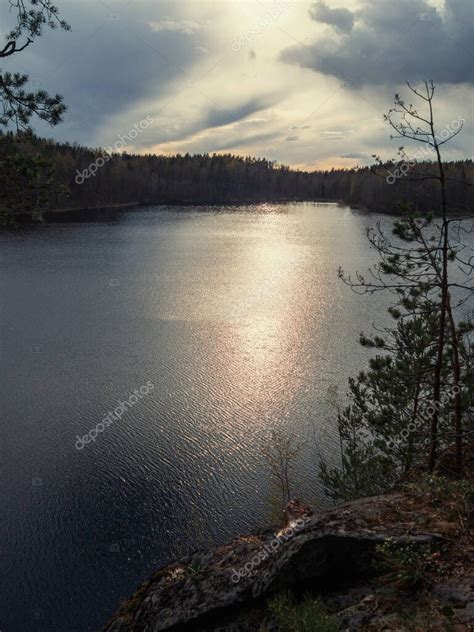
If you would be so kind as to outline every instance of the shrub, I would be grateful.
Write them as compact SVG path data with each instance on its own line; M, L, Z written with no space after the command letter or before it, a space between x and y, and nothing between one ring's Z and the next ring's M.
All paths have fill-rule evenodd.
M377 565L380 569L388 573L402 589L412 590L416 590L420 588L425 584L431 551L426 545L422 547L409 544L405 545L400 545L388 540L382 544L376 546L376 552L378 556Z
M327 613L319 600L309 596L304 597L302 601L298 603L290 592L285 592L270 600L269 603L269 608L280 632L338 632L339 626L335 618Z

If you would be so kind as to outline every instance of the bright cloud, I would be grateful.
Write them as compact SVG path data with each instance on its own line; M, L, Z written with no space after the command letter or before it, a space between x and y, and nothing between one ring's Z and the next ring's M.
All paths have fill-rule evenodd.
M471 156L473 80L468 41L472 36L472 12L468 0L398 0L306 0L163 2L111 0L104 4L91 0L57 0L73 29L72 33L50 33L24 52L21 63L5 59L5 69L29 72L40 88L64 94L69 107L65 123L53 129L37 126L39 134L95 146L108 146L149 114L155 123L136 139L135 151L164 153L227 152L266 157L295 167L310 168L367 164L372 154L390 157L397 151L382 117L392 104L394 92L402 90L405 78L417 81L433 77L439 84L436 106L440 128L461 115L466 119L466 133L447 149L447 158ZM0 6L0 22L6 32L10 14Z
M165 31L175 32L189 35L194 33L200 29L200 25L196 22L189 20L185 20L177 21L169 19L165 19L163 20L150 22L150 26L152 30L156 32Z

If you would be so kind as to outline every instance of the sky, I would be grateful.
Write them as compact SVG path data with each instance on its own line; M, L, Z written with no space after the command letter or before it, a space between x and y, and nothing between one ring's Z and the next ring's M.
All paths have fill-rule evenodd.
M217 1L177 0L170 2L130 0L56 0L62 16L72 27L71 32L48 31L24 52L3 60L2 69L28 73L32 87L63 95L68 106L64 122L53 129L40 123L34 126L39 135L95 147L110 147L122 137L128 152L165 154L217 152L264 157L297 168L310 170L371 164L373 153L385 158L395 157L400 141L390 140L390 131L382 116L392 105L395 92L408 96L405 80L418 84L428 78L437 82L435 110L439 131L464 118L464 131L445 147L444 159L473 157L474 62L472 52L474 37L474 2L470 0L334 0L308 1L284 0L238 2L230 0ZM12 27L12 17L4 0L0 9L0 27L5 33ZM412 155L417 148L406 144Z

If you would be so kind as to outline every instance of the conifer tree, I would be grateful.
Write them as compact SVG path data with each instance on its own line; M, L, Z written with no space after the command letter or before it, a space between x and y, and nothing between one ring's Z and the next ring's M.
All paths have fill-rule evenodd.
M472 296L474 289L472 283L473 258L465 255L462 236L466 222L472 222L472 217L451 216L446 191L446 178L440 148L461 131L462 127L440 138L436 130L433 111L434 83L425 81L423 92L409 85L409 90L427 105L427 113L421 113L396 94L394 107L385 118L399 137L427 144L434 151L438 174L415 174L412 180L435 179L439 183L441 204L429 214L419 215L405 205L401 218L394 221L391 236L379 224L368 230L368 239L379 255L379 262L370 269L367 277L358 272L353 278L339 271L340 278L358 293L390 292L395 299L388 311L396 323L372 338L360 336L363 345L386 353L371 359L369 370L349 381L351 405L338 414L342 453L342 469L332 469L323 463L321 470L322 479L332 497L348 498L384 488L414 463L425 460L427 469L433 471L442 448L455 443L455 466L458 473L462 470L463 442L471 432L472 350L469 335L473 324L461 320L455 314ZM453 274L455 268L462 277L460 282ZM406 157L404 149L400 148L401 156Z
M42 89L34 91L28 90L28 75L0 68L0 126L16 133L0 134L0 221L6 223L11 214L18 210L33 211L47 206L49 195L54 189L54 182L52 178L52 164L46 160L35 150L37 143L29 123L34 116L54 126L60 122L66 109L63 99L58 93L52 96ZM34 44L35 40L42 36L45 28L69 30L69 25L59 17L59 9L49 0L8 0L16 23L6 37L6 43L0 50L0 58L7 66L12 58Z

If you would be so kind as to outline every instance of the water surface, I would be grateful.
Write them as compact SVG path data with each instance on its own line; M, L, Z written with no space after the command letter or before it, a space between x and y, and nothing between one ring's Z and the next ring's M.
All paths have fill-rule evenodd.
M316 479L318 454L337 459L334 423L327 401L327 387L337 385L344 394L347 377L362 368L367 358L356 342L360 331L384 320L384 297L357 297L337 279L337 267L364 269L373 257L365 238L365 229L379 218L329 204L288 204L229 208L156 207L127 213L114 223L39 226L1 234L0 277L3 299L0 314L2 406L0 460L0 629L4 632L95 632L139 583L174 556L209 543L217 543L267 523L272 492L269 471L262 449L271 428L278 427L306 439L296 483L299 494L313 499L322 495ZM155 386L83 450L75 449L76 437L86 434L123 400L149 381Z

